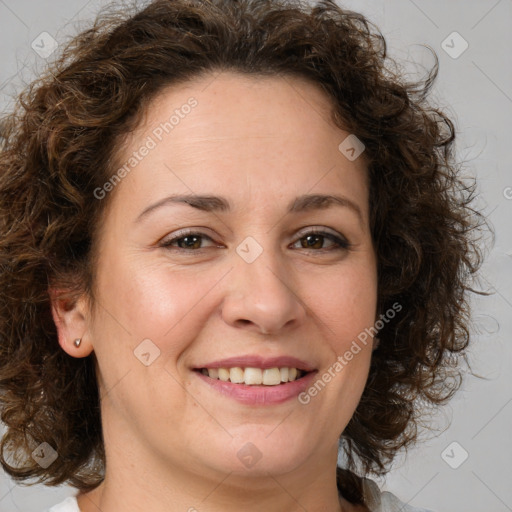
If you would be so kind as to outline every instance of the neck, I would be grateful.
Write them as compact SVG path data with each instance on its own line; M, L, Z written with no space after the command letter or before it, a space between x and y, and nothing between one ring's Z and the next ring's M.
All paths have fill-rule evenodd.
M291 512L302 512L306 509L310 512L353 512L366 509L353 506L339 495L336 483L336 464L320 465L314 463L285 474L269 474L265 476L249 477L230 473L222 474L205 472L199 475L188 473L181 468L177 470L167 467L158 467L153 463L151 467L126 460L122 465L108 464L105 479L99 487L92 491L78 496L78 502L81 512L116 512L120 510L150 510L154 512L198 512L203 509L212 512L238 512L242 507L245 512L281 512L285 510Z

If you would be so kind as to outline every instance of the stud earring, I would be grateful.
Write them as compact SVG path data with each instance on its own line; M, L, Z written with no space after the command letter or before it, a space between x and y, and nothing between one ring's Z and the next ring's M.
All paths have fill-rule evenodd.
M80 345L82 340L80 339L82 338L79 338L74 340L74 345L78 348Z

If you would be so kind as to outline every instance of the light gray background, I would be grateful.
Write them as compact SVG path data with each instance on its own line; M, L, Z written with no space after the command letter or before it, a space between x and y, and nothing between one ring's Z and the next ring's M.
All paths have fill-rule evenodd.
M459 158L465 161L468 175L477 175L480 189L480 205L488 215L496 230L496 241L484 268L482 284L495 293L491 297L475 299L474 322L475 337L470 359L473 370L489 380L468 376L458 396L433 419L437 431L423 434L428 440L399 459L385 481L377 480L382 487L395 493L404 501L440 512L512 512L512 370L512 229L509 220L512 216L512 184L510 119L512 115L512 31L512 0L410 0L368 1L347 0L338 3L365 14L380 27L388 42L390 51L414 77L420 75L433 63L431 54L419 45L427 44L437 52L440 60L440 74L434 92L435 103L449 111L456 122ZM44 67L45 61L31 49L31 42L45 30L61 44L67 35L83 27L106 1L68 0L0 0L0 109L7 109L12 94ZM74 493L72 488L26 487L14 484L5 474L0 474L0 512L38 512ZM468 42L468 49L456 58L450 57L440 45L455 30ZM448 43L456 52L461 50L461 40L448 38ZM466 451L469 457L460 465Z

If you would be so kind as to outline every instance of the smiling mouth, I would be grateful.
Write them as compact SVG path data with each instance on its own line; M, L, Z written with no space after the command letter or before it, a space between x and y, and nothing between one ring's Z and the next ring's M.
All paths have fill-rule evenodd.
M253 386L278 386L301 379L311 372L309 372L292 367L257 368L253 367L234 367L232 368L202 368L194 370L212 379L237 384Z

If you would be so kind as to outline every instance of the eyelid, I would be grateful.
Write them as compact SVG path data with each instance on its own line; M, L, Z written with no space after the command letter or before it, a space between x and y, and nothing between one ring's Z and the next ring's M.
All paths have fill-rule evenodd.
M195 228L184 228L174 233L168 237L164 237L164 239L159 242L159 245L164 247L182 238L187 236L196 235L208 240L214 241L213 237L204 232L204 230L208 231L208 228L200 227ZM198 252L202 250L200 249L198 250L194 250L194 252ZM176 248L183 251L187 249Z
M344 235L336 231L326 227L313 225L314 226L308 226L298 231L295 235L295 237L299 237L303 235L311 233L324 234L330 234L334 236L342 238L348 242L348 241Z

